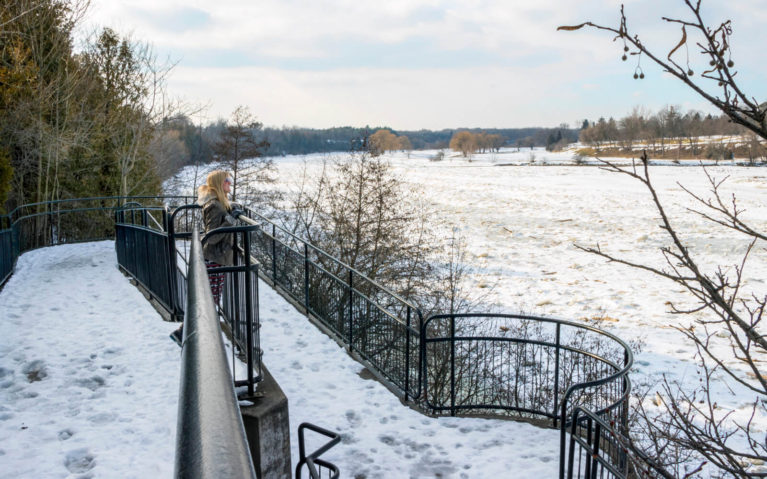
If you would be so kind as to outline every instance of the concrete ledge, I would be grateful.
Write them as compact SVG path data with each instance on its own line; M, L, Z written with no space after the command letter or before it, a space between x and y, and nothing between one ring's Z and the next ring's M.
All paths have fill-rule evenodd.
M289 416L288 411L288 400L277 383L262 363L262 372L263 380L258 384L257 391L260 397L252 399L253 405L240 407L253 462L260 479L280 479L292 477Z

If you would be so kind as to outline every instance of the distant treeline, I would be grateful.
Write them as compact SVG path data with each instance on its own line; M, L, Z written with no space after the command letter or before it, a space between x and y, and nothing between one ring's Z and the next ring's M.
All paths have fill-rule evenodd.
M595 153L623 154L632 155L635 150L640 149L647 150L653 157L674 159L703 157L718 160L736 156L748 158L752 161L759 161L765 157L765 146L755 134L736 124L732 123L726 115L716 116L695 111L684 112L677 106L667 106L654 113L635 108L629 115L617 120L613 118L599 120L584 126L580 132L580 142L591 147ZM716 141L700 139L713 136L726 138Z
M385 130L398 137L407 137L411 149L445 149L450 147L450 141L457 132L466 131L476 134L499 137L503 147L524 147L547 146L577 141L579 130L570 128L565 125L555 128L520 128L516 129L474 128L411 131L394 129L386 127L337 127L322 129L303 128L299 127L263 128L259 126L253 130L259 139L268 141L269 145L263 152L268 156L274 156L355 150L360 149L363 139L368 139L381 130ZM188 117L180 117L169 121L164 130L172 133L185 147L177 150L182 154L175 161L177 167L198 162L206 163L215 160L214 146L227 128L227 122L223 119L208 125L195 125Z
M435 130L399 130L385 126L357 128L351 127L340 127L324 129L315 129L294 127L266 128L262 131L270 144L267 155L301 154L348 150L361 138L367 137L384 128L397 136L407 136L413 149L438 149L447 148L455 132L466 131L477 134L500 135L504 140L504 146L528 147L533 146L546 146L565 137L572 142L577 140L579 130L562 126L555 128L526 128L508 129L486 128L463 128Z

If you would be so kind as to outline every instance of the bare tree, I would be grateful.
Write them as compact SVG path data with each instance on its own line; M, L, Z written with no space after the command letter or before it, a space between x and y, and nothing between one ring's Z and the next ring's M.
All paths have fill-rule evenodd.
M767 374L763 360L767 350L767 338L762 324L767 298L765 292L744 292L743 273L749 256L767 236L744 221L735 197L725 198L720 190L724 180L718 180L705 171L710 185L710 197L705 197L681 186L700 207L689 211L713 224L741 233L748 241L747 249L739 263L730 268L719 266L708 272L700 266L701 260L685 243L669 218L650 177L648 157L644 152L641 165L626 169L604 161L605 169L631 177L641 182L647 189L661 220L661 227L667 234L671 244L660 249L666 261L665 267L658 267L617 257L599 247L578 247L583 250L603 257L611 261L651 272L683 287L695 300L695 306L680 308L669 302L672 313L687 314L703 311L708 313L704 319L696 319L691 326L673 326L695 345L701 373L700 389L689 391L665 377L655 403L663 413L653 413L640 403L640 428L656 450L648 453L659 455L659 444L668 445L661 448L667 452L676 447L675 458L685 455L683 451L694 451L724 474L742 477L767 477L767 472L755 472L754 466L767 461L767 436L752 423L757 414L767 414ZM712 388L714 380L735 383L753 394L750 418L745 421L736 420L718 406ZM725 341L732 355L725 358L715 347ZM679 468L680 464L665 464Z
M645 55L664 70L682 82L724 113L735 123L743 126L763 138L767 139L767 102L761 103L743 90L738 82L731 47L730 38L733 32L731 21L727 19L714 28L704 21L701 8L702 0L683 0L691 16L686 19L662 17L664 21L681 27L681 39L665 56L646 47L638 35L629 30L623 5L621 8L621 17L619 26L604 26L589 21L573 26L560 26L558 30L572 31L580 29L586 26L614 33L623 45L623 61L630 55ZM696 75L689 61L689 55L683 63L680 59L682 51L688 52L691 46L696 48L709 68ZM644 77L644 73L637 72L635 77Z
M238 106L232 114L231 118L214 147L214 151L220 161L230 169L234 176L234 184L232 194L232 201L238 201L238 187L242 190L244 185L248 194L246 199L251 202L255 200L256 182L263 182L270 183L274 181L273 177L274 167L271 159L262 155L269 145L268 141L258 138L258 132L262 127L261 123L257 122L246 106ZM252 160L245 168L244 160Z

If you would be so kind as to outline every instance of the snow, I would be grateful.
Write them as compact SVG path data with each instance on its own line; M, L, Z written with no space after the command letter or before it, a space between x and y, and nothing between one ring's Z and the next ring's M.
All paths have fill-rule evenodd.
M0 477L166 477L172 475L178 385L179 349L167 336L177 325L164 322L117 268L112 241L40 249L21 255L16 272L0 293ZM645 190L636 181L589 166L571 166L572 154L534 150L535 165L529 166L530 151L509 151L474 156L471 161L448 155L441 163L428 160L437 151L389 155L396 172L419 192L433 208L435 225L446 230L456 227L467 237L467 262L477 269L469 278L469 289L486 295L490 303L502 311L526 312L574 320L610 316L603 324L625 340L644 340L645 346L637 356L633 382L653 382L663 373L690 386L698 382L693 350L671 326L688 323L690 318L669 315L665 301L688 302L687 293L655 276L613 264L575 248L598 244L611 253L662 264L656 248L667 243ZM401 404L393 394L362 372L363 368L266 285L260 283L262 334L265 363L289 398L294 466L297 460L296 426L305 421L342 433L343 441L323 456L340 466L343 477L508 477L553 477L558 467L558 432L526 424L473 418L429 418ZM705 195L707 182L699 168L654 166L651 171L671 218L695 254L706 258L706 266L737 264L747 244L733 232L713 226L685 210L693 205L676 181ZM729 177L724 189L738 194L746 219L758 230L767 231L767 170L723 165L709 168L717 178ZM749 410L754 396L723 382L713 392L722 411L742 418ZM745 270L745 291L763 291L767 262L763 243L758 243ZM276 159L281 181L275 188L288 189L307 160L309 168L317 167L327 155ZM767 431L767 419L760 408L753 424ZM188 171L176 178L177 187L193 175Z
M0 294L0 462L0 477L171 477L174 460L180 349L167 336L177 325L165 322L117 269L113 241L51 247L29 252L19 258L17 269ZM298 461L297 426L306 421L340 433L343 441L322 457L338 465L344 477L500 477L514 469L520 478L553 477L558 469L558 431L538 428L529 424L469 418L429 418L407 407L380 383L364 378L363 367L263 282L259 283L264 361L288 397L293 465ZM309 451L325 440L307 434Z
M363 367L346 354L344 349L309 323L307 319L264 283L259 282L260 291L262 332L261 339L265 363L289 399L292 457L298 457L297 427L302 422L309 422L341 434L342 442L321 457L340 467L342 477L379 478L408 477L412 478L431 477L477 478L508 477L509 472L520 478L555 477L558 472L559 448L559 430L543 429L526 423L474 418L427 417L404 405L381 384L363 373ZM325 441L321 440L306 450L312 450Z
M26 253L19 258L15 272L0 294L0 477L74 478L95 477L169 477L173 474L180 360L179 349L167 336L177 325L164 322L142 295L117 269L114 242L107 241L45 248Z

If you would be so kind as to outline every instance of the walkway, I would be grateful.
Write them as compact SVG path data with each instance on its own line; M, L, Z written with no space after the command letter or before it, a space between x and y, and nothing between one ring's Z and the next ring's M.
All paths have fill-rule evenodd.
M43 248L23 255L12 278L0 294L0 477L171 477L173 468L180 349L166 337L175 325L164 322L117 268L113 241ZM402 405L397 398L378 382L366 378L361 365L351 359L334 341L317 330L308 320L262 282L260 286L261 338L265 362L289 399L292 454L294 466L298 456L296 430L300 422L309 421L342 434L342 441L323 457L339 465L343 477L359 479L390 478L555 478L558 471L558 431L540 429L524 423L466 418L429 418Z
M180 357L178 348L167 336L176 325L164 322L138 291L117 269L113 241L51 247L29 252L20 257L15 272L0 294L0 478L171 477L173 472Z

